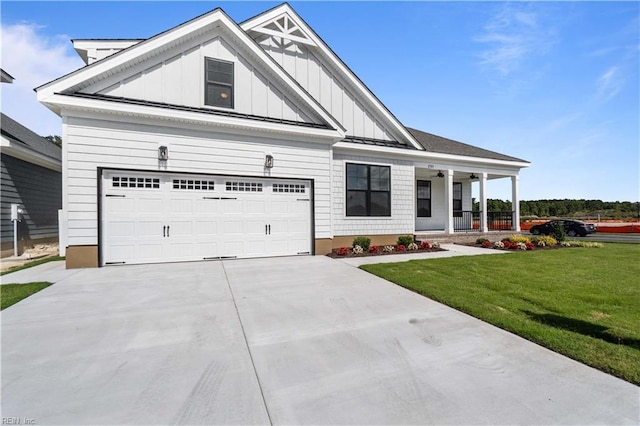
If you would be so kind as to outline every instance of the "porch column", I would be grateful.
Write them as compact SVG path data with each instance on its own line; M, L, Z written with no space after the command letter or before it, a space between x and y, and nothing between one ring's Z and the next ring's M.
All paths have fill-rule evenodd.
M488 222L487 199L486 189L487 179L487 172L481 173L479 184L480 186L479 197L480 195L479 206L481 211L480 220L480 232L488 232Z
M454 233L453 212L453 174L454 174L453 170L446 170L445 175L445 189L444 193L445 197L445 233Z
M519 177L520 176L516 175L511 177L512 187L512 203L513 215L512 230L519 232L521 231L520 224L520 215L519 200L518 187Z

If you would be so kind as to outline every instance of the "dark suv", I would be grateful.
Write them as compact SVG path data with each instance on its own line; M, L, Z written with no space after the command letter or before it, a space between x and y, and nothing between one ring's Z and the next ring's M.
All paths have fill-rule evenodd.
M567 235L572 237L577 236L583 237L588 234L597 232L594 225L577 220L563 219L555 219L542 224L532 226L530 229L530 233L536 235L549 235L552 230L552 226L554 222L560 223L564 228Z

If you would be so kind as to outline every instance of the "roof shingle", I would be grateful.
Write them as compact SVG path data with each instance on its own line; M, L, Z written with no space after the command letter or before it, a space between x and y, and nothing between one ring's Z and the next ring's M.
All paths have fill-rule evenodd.
M406 128L418 142L423 146L426 151L437 153L492 159L497 160L523 162L528 162L528 161L481 148L439 136L408 127Z
M58 146L50 142L14 120L3 113L1 113L0 127L2 135L12 140L27 146L33 151L37 153L61 161L61 148Z

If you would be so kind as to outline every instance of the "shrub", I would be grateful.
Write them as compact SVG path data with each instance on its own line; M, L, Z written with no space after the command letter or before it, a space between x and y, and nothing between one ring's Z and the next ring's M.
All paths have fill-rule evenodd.
M358 245L355 245L352 250L354 254L362 254L364 251L362 247Z
M491 246L491 242L489 240L485 239L483 239L485 240L481 242L481 246L484 248L490 248Z
M427 250L431 249L431 245L430 243L426 241L422 241L419 246L421 250Z
M399 245L396 245L395 250L399 252L405 252L406 250L406 246L401 244L397 244Z
M525 243L526 249L527 250L533 251L535 249L535 245L531 242L527 242L529 243Z
M540 247L549 246L553 246L557 245L557 243L556 239L551 236L538 236L533 238L532 238L531 242L538 245ZM543 242L543 245L539 244Z
M531 239L529 237L521 235L514 234L509 237L508 240L513 243L526 243L531 242Z
M349 254L349 247L341 247L336 250L336 254L339 256L345 256Z
M552 225L551 233L550 234L557 242L562 243L566 238L566 233L563 226L559 223L557 222L553 222Z
M413 242L407 246L407 250L413 251L418 250L418 245L414 242Z
M361 247L364 251L368 251L371 242L370 238L361 236L354 238L352 245L354 247L357 245Z
M383 247L383 252L388 253L392 253L394 250L394 246L390 245L387 245Z
M481 237L476 240L476 244L483 245L484 243L490 241L486 238Z
M380 246L370 246L368 251L371 253L378 254L380 251Z
M431 244L432 249L433 248L437 248L436 249L440 248L440 244L439 242L435 242Z
M406 247L410 244L414 242L414 239L412 235L403 235L399 236L397 241L397 245L402 245Z
M501 241L496 241L494 244L494 248L499 248L501 249L505 247L504 243Z

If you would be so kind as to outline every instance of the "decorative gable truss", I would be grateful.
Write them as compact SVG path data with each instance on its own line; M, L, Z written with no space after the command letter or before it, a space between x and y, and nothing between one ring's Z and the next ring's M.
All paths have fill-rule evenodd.
M173 120L201 122L221 126L240 127L324 137L336 142L345 136L344 127L329 113L219 8L209 13L132 46L61 78L37 88L38 99L59 115L63 109L81 109L122 114L142 115ZM234 101L229 107L209 106L206 101L207 60L222 61L233 64L232 86Z
M390 146L395 145L420 150L424 149L393 115L305 22L289 5L286 3L242 23L241 27L290 74L328 111L344 126L347 135L353 138L375 141L383 141Z

